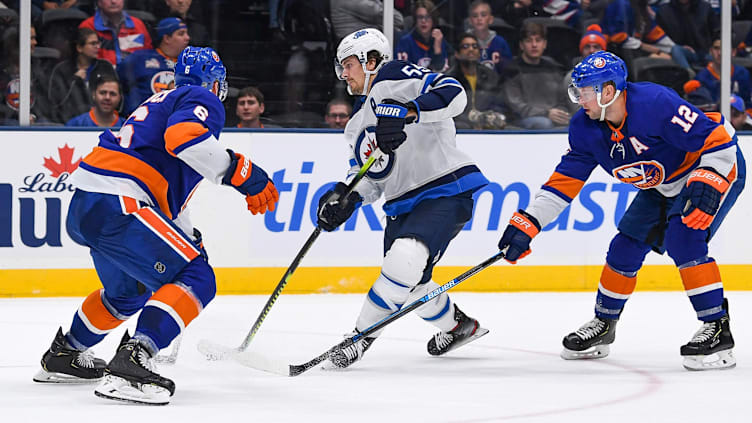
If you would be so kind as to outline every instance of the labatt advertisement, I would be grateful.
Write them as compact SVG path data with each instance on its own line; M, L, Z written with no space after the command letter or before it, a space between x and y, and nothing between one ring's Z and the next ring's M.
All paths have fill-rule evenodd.
M276 211L254 216L246 210L244 198L231 188L203 181L188 206L192 224L202 231L212 265L221 277L224 269L265 269L265 284L273 286L314 229L319 198L335 183L343 179L349 167L347 146L341 133L327 132L223 132L219 140L229 148L242 152L267 171L281 195ZM54 278L67 270L84 270L89 284L96 279L88 250L72 242L64 226L68 204L75 187L66 181L84 156L97 144L98 131L32 131L5 131L1 133L6 153L0 159L0 295L45 295L45 292L30 292L26 285L37 278ZM472 156L491 183L475 194L476 203L473 218L441 257L438 269L472 267L497 251L497 242L513 211L527 206L568 148L566 133L512 134L484 134L464 133L457 136L458 145ZM566 275L594 274L596 278L617 223L638 189L622 183L597 168L573 203L532 242L533 253L514 267L506 265L490 275L510 274L516 289L568 289ZM326 277L331 279L331 269L343 269L335 282L314 280L322 273L302 271L300 292L337 292L318 285L347 285L348 273L364 274L379 268L383 255L383 230L386 222L381 201L362 207L338 231L322 234L300 264L302 269L329 269ZM734 275L752 271L752 257L744 246L752 234L748 223L752 217L752 196L744 192L711 243L711 254ZM645 266L672 267L669 257L650 253ZM740 142L741 150L752 151L750 139L742 135ZM234 293L257 292L239 283L230 291ZM752 290L752 281L739 280L734 286Z

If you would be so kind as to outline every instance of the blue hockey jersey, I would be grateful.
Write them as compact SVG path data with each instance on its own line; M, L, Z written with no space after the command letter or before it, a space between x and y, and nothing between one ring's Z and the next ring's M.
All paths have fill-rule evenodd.
M119 64L117 68L118 73L124 93L124 112L128 114L137 108L144 100L157 93L174 87L174 68L176 59L167 57L159 48L135 51Z
M94 107L90 111L74 117L69 120L64 126L81 127L113 127L118 128L124 123L124 119L115 112L115 119L111 122L106 122L101 125L96 119L94 112Z
M505 39L491 31L492 35L493 35L487 43L482 40L479 40L480 46L480 58L479 60L481 64L495 70L498 74L502 73L505 64L513 58L510 47L509 46Z
M176 89L162 91L148 99L131 114L117 133L109 129L100 135L98 146L84 158L78 169L72 175L71 183L81 190L132 197L158 208L171 219L176 219L186 205L198 183L205 177L219 184L230 162L229 156L217 140L225 121L224 107L215 94L204 88L193 86L183 86Z
M680 97L671 89L652 83L627 83L626 96L626 116L620 127L616 128L608 123L590 119L581 108L571 119L569 130L569 150L562 158L551 177L543 186L528 211L543 225L550 223L577 195L594 169L599 166L612 176L639 189L655 189L665 196L672 197L680 193L690 172L696 167L709 166L732 181L736 178L737 141L733 127L718 113L705 114Z
M433 46L422 42L417 39L413 31L403 36L399 41L396 48L395 57L398 60L408 61L422 67L434 70L443 71L449 68L448 55L448 45L444 39L441 43L442 52L439 56L433 53ZM433 39L428 41L431 44Z

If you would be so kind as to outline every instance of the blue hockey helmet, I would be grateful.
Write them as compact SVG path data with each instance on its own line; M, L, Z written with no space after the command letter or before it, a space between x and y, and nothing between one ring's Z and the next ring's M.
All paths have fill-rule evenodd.
M589 55L574 67L568 92L571 101L575 103L588 101L597 96L598 103L602 108L602 121L605 114L605 108L611 105L626 88L627 84L627 68L623 60L611 52L605 51L599 51ZM613 99L606 104L601 104L601 96L604 84L612 82L617 90Z
M215 81L219 82L219 89L217 95L221 101L225 100L228 90L228 85L226 81L226 70L219 56L212 48L206 47L196 47L188 46L179 54L175 68L175 86L193 85L203 87L211 91Z

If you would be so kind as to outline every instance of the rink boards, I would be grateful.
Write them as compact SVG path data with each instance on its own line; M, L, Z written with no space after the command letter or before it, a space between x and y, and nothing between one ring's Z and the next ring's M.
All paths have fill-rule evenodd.
M232 132L223 133L219 140L228 147L247 154L272 177L281 195L277 211L256 217L246 211L244 199L233 189L202 182L189 206L193 224L202 231L211 264L215 266L220 294L269 294L314 228L317 199L335 182L343 179L348 168L348 151L340 132ZM78 159L86 155L97 142L98 131L0 131L0 139L5 152L0 159L0 296L42 296L85 295L99 285L88 251L68 238L64 222L73 187L66 182ZM637 191L597 169L569 208L533 241L533 254L516 265L500 264L480 273L455 289L470 291L568 291L595 289L610 239L616 232L616 223ZM499 238L513 210L526 207L567 149L566 133L513 134L458 134L458 145L475 159L492 184L478 193L473 219L445 252L433 278L441 284L495 253ZM305 257L287 287L285 293L365 292L378 273L382 255L382 233L385 222L381 202L361 208L338 232L322 234ZM752 289L752 258L747 243L752 235L752 196L744 192L711 243L711 254L720 263L726 289ZM681 290L678 273L668 257L650 254L638 278L638 290ZM752 136L741 136L741 149L751 152Z

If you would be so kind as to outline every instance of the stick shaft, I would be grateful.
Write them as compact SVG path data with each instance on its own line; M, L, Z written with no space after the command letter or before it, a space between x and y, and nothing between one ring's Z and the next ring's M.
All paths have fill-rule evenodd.
M246 350L248 346L255 336L263 322L302 260L320 234L322 229L317 226L308 238L301 249L298 253L273 291L249 332L238 349L240 352ZM349 195L371 167L380 156L378 149L367 160L353 179L348 185L347 190L342 197L346 198Z
M359 340L379 330L414 310L439 295L447 291L460 283L476 274L494 263L504 257L504 253L500 251L483 262L470 269L454 279L444 284L408 305L393 313L350 338L347 339L311 360L301 365L290 365L290 376L296 376L314 367L326 359L332 349L346 347L353 344Z

